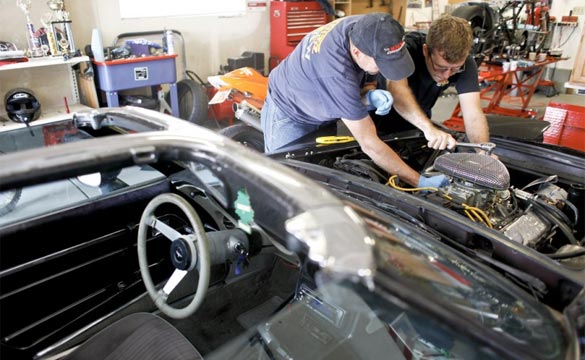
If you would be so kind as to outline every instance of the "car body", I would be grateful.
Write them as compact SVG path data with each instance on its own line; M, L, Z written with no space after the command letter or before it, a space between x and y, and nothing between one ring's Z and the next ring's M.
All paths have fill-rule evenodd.
M76 347L117 321L137 312L159 313L181 332L206 358L299 358L322 359L357 358L516 358L578 359L580 355L577 321L583 297L582 285L565 274L554 273L575 292L559 306L549 305L470 255L445 244L443 234L404 216L405 211L317 183L296 171L308 165L316 174L328 168L292 161L294 170L211 131L151 110L130 108L102 109L76 115L62 122L1 131L2 144L13 144L0 158L0 191L4 194L20 192L20 197L0 219L0 308L1 356L7 359L58 359L76 353ZM360 184L377 192L382 186L366 179ZM461 227L448 212L444 220Z

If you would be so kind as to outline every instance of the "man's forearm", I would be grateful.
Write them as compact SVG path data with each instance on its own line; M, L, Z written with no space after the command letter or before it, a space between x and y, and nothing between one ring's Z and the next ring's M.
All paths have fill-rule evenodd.
M479 143L489 141L489 130L486 117L481 107L479 93L475 92L473 93L459 94L459 100L464 121L464 125L466 130L466 134L470 142Z
M393 105L396 111L406 120L424 132L429 130L429 128L434 126L420 107L409 86L407 80L404 79L399 81L388 81L388 88L394 98L394 103Z
M417 186L419 179L419 174L415 170L411 168L385 143L377 136L374 125L370 117L366 116L363 120L355 121L342 119L344 123L358 142L363 151L367 155L381 168L391 175L398 175L400 179L413 186Z
M479 116L472 118L465 118L464 122L466 130L466 134L470 142L475 143L482 143L489 142L489 131L487 123L485 116Z
M371 144L368 146L362 146L362 150L379 166L391 175L396 175L403 181L414 187L416 187L419 181L420 174L407 165L399 156L399 155L386 144L380 140L376 140L380 142L376 144Z

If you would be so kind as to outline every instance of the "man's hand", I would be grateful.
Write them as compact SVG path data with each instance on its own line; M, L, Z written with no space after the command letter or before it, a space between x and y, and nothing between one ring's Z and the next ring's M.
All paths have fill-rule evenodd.
M386 115L390 112L393 102L393 97L389 91L377 89L378 90L371 90L366 93L367 104L376 109L375 113L378 115ZM368 109L371 110L370 106Z
M428 147L435 149L442 150L447 149L445 148L452 149L455 147L457 143L455 139L449 134L438 129L434 127L431 127L424 132L425 137L428 141Z
M420 188L428 188L426 187L438 188L443 187L449 185L449 181L445 175L435 175L437 176L428 177L420 176L419 182L417 187Z

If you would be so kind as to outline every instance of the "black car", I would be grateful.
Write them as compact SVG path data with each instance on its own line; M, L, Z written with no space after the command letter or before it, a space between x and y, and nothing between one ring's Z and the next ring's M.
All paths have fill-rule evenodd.
M520 260L542 268L538 277L500 258L500 234L425 199L389 189L380 184L309 163L283 160L317 181L215 133L186 122L145 109L123 108L80 113L62 122L0 131L0 192L10 205L0 218L0 354L3 359L62 359L125 358L156 359L233 358L284 359L423 359L430 358L453 359L579 359L583 311L582 277L542 254L516 246ZM446 224L469 243L480 242L484 247L459 247L460 239L437 224Z
M315 141L319 134L310 135L271 157L278 159L334 190L361 199L367 199L381 209L395 208L408 220L439 233L443 241L499 270L548 304L561 309L573 300L585 282L585 157L585 153L575 150L531 141L494 136L488 144L468 144L453 151L437 151L426 147L426 140L420 131L411 130L385 136L384 140L413 168L427 176L442 174L448 177L449 185L440 189L421 190L402 184L397 177L391 176L375 165L361 150L358 144L343 137L344 142L324 144ZM487 150L488 154L474 152L468 145Z

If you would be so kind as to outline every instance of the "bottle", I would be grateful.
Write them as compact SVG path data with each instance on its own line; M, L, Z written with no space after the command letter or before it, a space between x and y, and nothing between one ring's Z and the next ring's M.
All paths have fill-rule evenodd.
M94 28L92 32L91 47L92 52L94 57L94 61L101 62L105 61L104 51L103 48L100 31L96 28Z
M174 44L173 39L173 32L170 30L165 30L164 33L163 43L167 54L175 54Z

